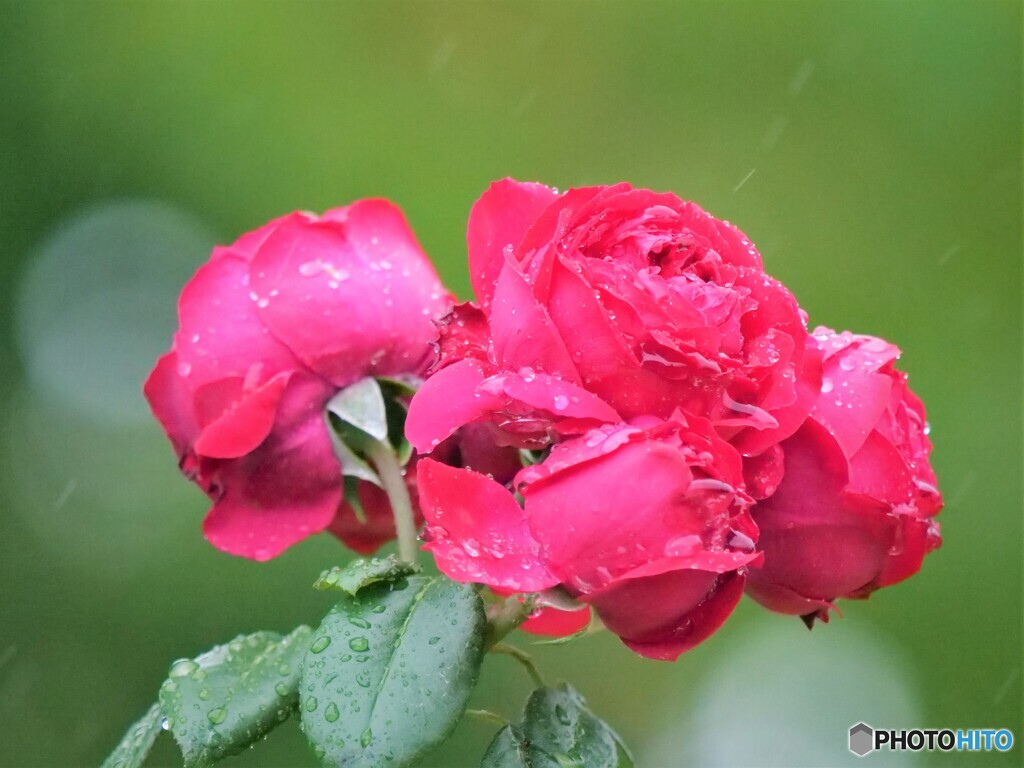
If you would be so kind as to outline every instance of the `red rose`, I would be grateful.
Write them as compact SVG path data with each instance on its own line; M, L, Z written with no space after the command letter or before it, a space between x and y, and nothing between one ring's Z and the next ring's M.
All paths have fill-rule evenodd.
M597 426L644 416L669 417L677 408L707 419L745 455L756 455L793 433L807 416L820 385L820 360L813 346L807 346L805 322L794 298L779 282L765 274L757 251L741 231L671 194L658 194L624 184L571 190L563 196L542 185L503 180L492 185L473 207L468 228L470 270L480 309L462 306L446 321L440 345L441 366L413 401L407 432L416 448L427 451L466 422L487 421L501 430L505 442L526 447L541 446Z
M747 511L751 501L742 491L742 463L738 452L718 437L707 420L675 414L666 422L651 417L631 424L608 425L556 445L542 463L522 469L514 483L524 499L523 507L503 484L472 470L454 468L428 458L420 460L418 477L421 506L427 522L427 548L433 553L440 569L452 579L482 583L504 592L538 592L556 587L597 611L603 623L636 652L652 658L673 659L714 632L729 615L742 593L745 570L761 556L753 551L757 533ZM536 629L557 633L580 626L579 617L558 620L557 615Z
M752 573L746 589L758 602L775 611L825 619L833 599L866 597L876 589L901 581L918 571L925 555L940 544L939 525L933 519L943 505L929 461L930 449L923 405L907 386L907 376L893 368L900 350L880 339L817 328L813 338L825 357L821 392L810 418L797 433L781 444L785 473L776 493L755 506L752 513L761 531L759 547L765 554L764 567Z
M368 517L365 526L342 500L342 478L323 413L324 405L337 390L365 377L424 373L431 356L430 341L435 335L434 320L446 311L450 299L397 207L384 200L366 200L316 216L297 212L273 221L227 248L218 248L184 288L179 303L179 327L170 352L160 359L145 385L145 395L180 457L181 469L215 501L203 525L208 540L222 550L259 560L272 558L294 543L328 527L354 548L366 553L394 534L386 498L367 483L358 490Z

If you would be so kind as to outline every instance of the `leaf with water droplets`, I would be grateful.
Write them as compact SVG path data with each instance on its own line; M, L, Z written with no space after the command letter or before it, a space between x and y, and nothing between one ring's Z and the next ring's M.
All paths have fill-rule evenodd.
M286 719L296 709L302 660L308 648L311 631L309 627L301 626L285 637L273 632L258 632L248 636L242 635L193 659L183 659L173 663L159 694L160 711L165 727L171 731L181 750L186 767L207 766L252 744Z
M407 765L445 739L460 720L478 676L486 622L482 603L474 588L442 578L412 575L396 580L375 580L349 591L339 587L345 594L316 631L304 662L300 688L302 728L326 766L388 766L395 768Z
M529 756L529 745L525 736L520 729L512 725L507 725L501 729L492 741L481 762L481 768L531 768L533 764Z
M101 768L141 768L145 761L160 731L161 714L159 704L154 704L145 715L130 727L118 745L102 764Z
M556 688L542 688L534 691L527 702L521 728L505 727L496 735L482 761L482 768L632 768L634 764L630 753L616 733L588 709L582 696L569 685L565 684Z
M343 567L335 567L323 572L314 584L314 588L322 590L337 590L354 597L362 589L381 582L395 582L420 571L416 565L399 561L395 554L384 558L360 558L352 561Z

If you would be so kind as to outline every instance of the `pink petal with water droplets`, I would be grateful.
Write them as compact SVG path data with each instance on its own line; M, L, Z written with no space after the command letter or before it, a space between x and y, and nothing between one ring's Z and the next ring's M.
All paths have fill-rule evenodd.
M471 283L478 299L485 308L489 305L494 291L494 286L505 260L507 247L516 248L527 230L548 205L558 199L558 193L542 184L518 182L507 178L493 183L474 204L470 213L467 230L468 257Z
M480 391L480 385L488 378L482 361L466 359L441 370L426 380L411 401L405 425L405 436L419 453L428 453L461 427L500 407L505 400L501 392Z
M517 592L539 591L556 585L559 581L548 570L540 558L538 545L531 535L522 512L511 492L486 476L470 470L453 468L428 459L421 459L418 466L418 487L429 540L425 548L433 553L439 569L456 581L477 582Z
M526 367L535 368L577 383L580 382L579 374L560 335L546 309L538 303L524 277L513 264L506 264L498 278L489 315L493 358L499 366L515 370Z
M154 414L165 430L179 458L183 458L198 434L199 429L192 406L190 393L178 371L178 358L175 352L171 351L160 358L144 384L144 394Z
M567 381L542 373L518 373L505 376L503 388L506 394L511 398L534 408L547 411L557 417L580 419L591 419L603 422L618 422L622 420L615 410L597 396Z
M252 285L260 318L303 362L340 388L368 375L386 375L417 372L426 367L432 358L431 342L437 334L432 321L445 313L450 299L399 210L387 201L365 200L348 207L343 222L336 217L319 219L298 213L286 218L262 243L251 264Z
M527 486L523 491L526 500L525 509L531 530L542 544L545 561L562 582L584 593L618 575L661 556L668 541L689 534L699 538L710 524L699 500L686 493L693 475L682 452L658 441L628 442L613 451L584 462L570 465ZM600 454L600 446L593 447L594 454ZM547 460L560 460L554 455Z
M198 270L182 291L178 306L180 329L175 335L174 347L178 355L178 371L192 392L205 384L233 377L247 377L254 365L259 365L260 385L279 372L293 369L300 364L294 354L268 331L260 319L249 276L249 262L229 250L217 248L210 260Z

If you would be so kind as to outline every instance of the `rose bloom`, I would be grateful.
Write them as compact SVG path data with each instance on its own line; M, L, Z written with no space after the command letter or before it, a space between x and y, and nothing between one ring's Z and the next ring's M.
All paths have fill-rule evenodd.
M338 390L367 376L423 375L429 363L435 320L451 306L449 297L398 208L385 200L364 200L323 214L294 213L273 221L226 247L218 247L185 287L179 301L179 326L170 351L160 359L145 384L145 395L178 454L183 473L198 484L214 501L203 527L208 540L223 551L263 561L313 533L329 529L358 552L371 552L395 533L384 492L366 481L356 488L367 516L364 524L344 500L342 477L324 415L325 404Z
M813 337L825 360L821 390L809 420L794 435L780 445L784 475L777 491L752 509L761 533L758 546L765 554L764 567L752 572L746 591L771 610L826 620L835 598L865 598L874 590L902 581L918 571L926 554L940 545L939 524L933 519L943 505L929 461L931 447L922 403L908 388L906 375L893 367L900 350L881 339L817 328Z
M562 195L543 185L506 180L494 183L472 208L467 234L471 278L480 306L463 305L445 320L439 367L412 403L407 434L419 450L429 450L465 423L487 421L502 434L494 439L522 447L542 447L595 426L645 416L667 418L678 409L707 419L746 456L755 456L793 433L806 418L820 386L820 355L808 342L804 318L789 290L765 273L757 251L739 229L672 195L619 185L574 189Z
M606 425L556 445L541 463L521 469L513 483L524 500L522 508L508 487L473 469L451 467L429 458L420 459L418 475L420 502L427 522L426 539L441 571L455 580L485 584L502 594L557 590L560 605L566 596L594 609L604 624L637 653L655 659L673 659L714 632L729 615L742 594L747 567L761 559L754 549L757 533L749 515L750 499L742 492L742 462L738 453L718 436L707 420L675 413L667 422L649 416L632 424ZM571 632L587 620L585 612L564 613L549 608L531 629L552 635Z

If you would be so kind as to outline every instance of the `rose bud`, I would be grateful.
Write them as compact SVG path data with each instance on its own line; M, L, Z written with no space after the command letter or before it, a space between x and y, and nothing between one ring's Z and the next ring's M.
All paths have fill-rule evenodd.
M367 376L422 375L433 357L430 341L437 335L433 321L445 312L451 301L399 209L385 200L365 200L323 214L294 213L273 221L228 247L218 247L185 287L179 301L179 327L169 353L161 358L145 384L145 395L179 455L181 470L210 496L214 503L204 522L205 535L218 549L263 561L310 535L328 528L359 552L371 552L395 533L384 494L367 482L356 489L367 517L363 524L343 498L342 474L324 416L325 403L340 389Z
M485 584L500 593L529 593L553 590L594 609L605 626L637 653L655 659L674 659L706 638L724 622L741 596L747 567L761 559L753 549L758 535L747 511L751 500L742 492L742 463L738 452L718 437L708 421L675 413L667 422L648 417L631 424L607 425L556 445L542 462L522 469L514 483L525 502L521 508L511 489L478 472L448 466L429 458L420 459L418 479L421 504L427 524L425 537L441 571L455 580ZM577 630L587 618L583 614L565 617L553 612L535 629L558 634Z
M894 368L899 349L881 339L817 328L813 338L825 357L821 392L809 419L796 434L781 444L785 472L777 491L752 509L761 534L759 545L765 555L764 566L751 574L746 591L770 610L804 616L808 624L816 617L826 621L835 598L864 598L877 589L904 580L918 571L926 554L940 545L939 524L933 519L943 505L929 461L931 448L922 402L908 389L907 376Z
M465 423L487 420L504 434L498 439L522 447L541 447L597 426L648 415L667 419L677 408L707 418L746 456L756 456L793 433L807 417L820 385L820 356L807 339L805 320L789 290L765 273L758 252L740 230L671 194L658 194L624 184L570 190L564 196L542 185L503 180L492 185L472 208L467 235L471 276L479 307L462 306L446 321L439 368L413 401L408 426L410 440L421 450L426 450Z

